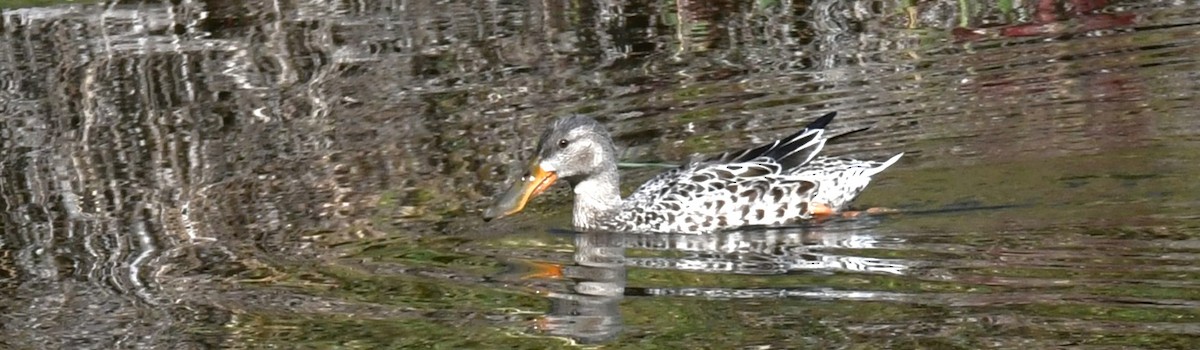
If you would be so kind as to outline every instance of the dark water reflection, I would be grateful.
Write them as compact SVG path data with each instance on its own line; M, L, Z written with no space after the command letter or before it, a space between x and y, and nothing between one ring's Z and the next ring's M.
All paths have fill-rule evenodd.
M1200 229L1195 211L1200 195L1200 99L1200 2L1116 2L1090 1L939 1L469 2L251 2L115 3L4 9L0 21L0 192L5 212L0 218L0 348L548 348L579 342L621 347L948 347L1189 347L1200 338ZM676 162L695 152L711 152L779 137L826 110L840 110L838 131L872 126L828 150L872 159L907 151L905 159L878 179L858 203L903 209L900 214L792 228L704 236L547 233L570 224L565 190L540 199L523 215L484 226L477 218L486 200L504 185L546 121L563 113L592 113L611 126L628 162ZM628 187L653 174L651 169L624 171ZM561 278L530 275L549 264L561 265Z

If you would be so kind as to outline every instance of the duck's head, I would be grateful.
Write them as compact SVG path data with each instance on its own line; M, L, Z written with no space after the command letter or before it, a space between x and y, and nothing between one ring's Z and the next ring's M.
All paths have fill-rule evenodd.
M495 203L484 212L484 219L488 220L514 214L521 211L530 199L541 194L559 179L564 179L574 184L602 174L616 173L616 151L607 130L594 119L584 116L569 116L555 120L539 138L535 155L530 161L523 176L502 195L496 199Z

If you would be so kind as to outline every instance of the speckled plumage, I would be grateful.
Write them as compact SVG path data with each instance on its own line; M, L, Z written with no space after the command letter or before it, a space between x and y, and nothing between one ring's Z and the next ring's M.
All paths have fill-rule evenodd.
M829 113L817 119L795 134L757 147L722 154L669 170L649 180L623 200L619 197L615 153L612 142L604 128L590 118L574 116L559 119L541 136L531 172L538 176L526 175L523 187L516 187L485 213L485 218L507 215L520 210L528 199L559 177L571 183L575 191L574 224L580 230L603 230L628 232L705 233L746 226L772 226L793 224L813 217L814 205L834 212L841 210L867 186L873 176L896 162L903 154L898 154L883 162L817 156L828 139L824 129L837 113Z
M704 233L744 226L771 226L791 224L812 218L809 203L821 203L840 211L867 186L871 177L896 162L902 153L882 162L816 156L829 138L824 137L824 127L835 114L830 113L815 121L803 130L786 138L755 148L723 154L662 173L643 184L622 203L621 208L599 224L598 229L645 232Z

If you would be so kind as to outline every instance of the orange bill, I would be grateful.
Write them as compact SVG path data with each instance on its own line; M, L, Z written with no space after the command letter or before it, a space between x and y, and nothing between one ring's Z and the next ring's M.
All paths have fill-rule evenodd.
M528 173L510 187L501 197L497 198L496 202L484 212L484 220L489 220L515 214L521 211L531 198L541 194L553 184L558 178L555 172L544 170L540 165L540 159L534 159L531 163Z

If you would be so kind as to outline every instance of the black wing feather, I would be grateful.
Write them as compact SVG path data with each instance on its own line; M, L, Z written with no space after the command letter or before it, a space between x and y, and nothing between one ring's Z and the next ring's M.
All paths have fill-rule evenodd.
M826 141L828 142L832 142L837 139L852 135L853 134L868 130L871 128L869 127L865 127L861 128L849 131L836 135L827 138Z
M836 115L837 111L826 114L813 121L801 130L784 138L755 147L737 151L723 153L717 156L708 159L707 162L726 163L746 162L761 157L767 157L781 164L783 169L789 169L800 165L807 161L816 152L822 147L810 147L814 145L819 145L824 142L819 139L822 133L816 131L824 129L833 119Z

